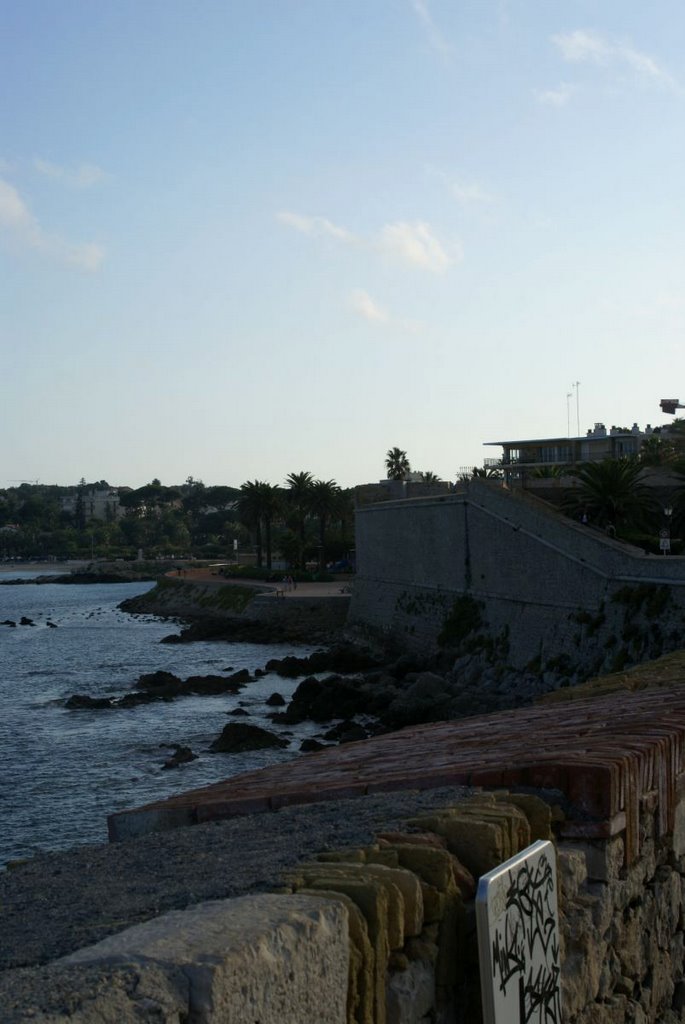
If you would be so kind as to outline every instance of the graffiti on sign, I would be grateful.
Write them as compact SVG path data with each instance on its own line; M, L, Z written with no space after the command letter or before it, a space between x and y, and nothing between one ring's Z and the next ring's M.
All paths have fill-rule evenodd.
M552 842L538 841L518 855L481 877L478 888L476 909L484 1016L485 1024L561 1024L559 940L555 851Z

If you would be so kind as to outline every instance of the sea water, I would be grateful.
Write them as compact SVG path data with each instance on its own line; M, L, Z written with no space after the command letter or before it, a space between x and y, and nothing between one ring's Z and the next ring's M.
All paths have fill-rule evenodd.
M122 600L145 592L154 584L29 584L0 586L0 621L30 618L36 625L0 626L0 864L45 850L66 848L77 844L106 841L106 816L114 811L138 805L297 756L301 740L317 730L307 723L288 732L270 723L267 699L275 690L288 699L299 682L268 674L233 695L191 696L124 709L100 710L67 710L63 704L74 692L98 697L121 695L133 688L141 673L165 669L181 677L262 668L270 658L308 654L313 648L290 644L262 645L213 641L163 645L162 637L181 630L178 625L149 616L130 616L117 607ZM287 748L234 755L209 753L209 744L233 718L227 714L240 705L250 717L237 719L277 731L290 741ZM164 770L161 765L173 752L167 744L189 745L199 759L174 769ZM13 572L3 578L33 578L36 574Z

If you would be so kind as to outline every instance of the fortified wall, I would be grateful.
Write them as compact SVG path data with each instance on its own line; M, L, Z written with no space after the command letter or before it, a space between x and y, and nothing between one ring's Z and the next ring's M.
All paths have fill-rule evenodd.
M271 813L290 804L399 789L443 790L441 799L391 832L379 830L371 842L348 848L330 848L265 882L268 893L196 904L120 931L81 950L75 928L73 953L47 967L25 968L0 975L0 1002L7 1024L73 1022L244 1024L481 1024L474 900L475 880L539 839L552 840L559 882L559 969L545 974L530 962L525 946L537 928L545 930L535 889L527 895L525 934L512 934L496 959L502 982L521 992L519 1020L557 1024L674 1024L685 1020L685 691L679 686L545 705L471 719L420 726L332 749L179 796L156 806L156 827L174 827L173 812L183 811L184 821L210 821L240 813ZM152 807L128 813L150 827ZM455 800L445 802L445 787L454 786ZM347 801L345 813L354 814L354 801Z
M456 600L465 595L479 603L489 635L500 640L508 663L518 668L534 663L542 667L552 658L581 666L583 676L615 670L680 646L685 607L685 558L654 556L604 535L601 531L574 522L535 499L474 479L460 492L444 496L384 503L357 510L357 574L348 622L414 650L433 651Z

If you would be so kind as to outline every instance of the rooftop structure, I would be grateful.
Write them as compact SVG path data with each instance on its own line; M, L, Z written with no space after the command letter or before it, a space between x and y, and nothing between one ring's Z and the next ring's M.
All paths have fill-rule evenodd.
M603 423L599 422L584 435L575 437L561 436L540 439L508 440L485 443L490 446L501 446L503 451L501 460L485 459L486 467L496 466L501 467L506 483L524 485L527 477L543 476L548 471L561 471L573 468L582 463L622 458L637 455L644 441L658 431L648 424L643 431L635 422L631 428L613 426L608 430Z

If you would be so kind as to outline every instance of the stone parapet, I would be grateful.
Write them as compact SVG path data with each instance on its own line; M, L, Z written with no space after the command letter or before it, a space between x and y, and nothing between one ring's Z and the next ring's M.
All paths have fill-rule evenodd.
M43 968L17 972L16 1000L2 1019L9 1024L31 1021L53 1024L67 1019L77 1024L193 1021L203 1024L271 1024L477 1024L481 1019L474 895L477 878L541 837L554 839L558 868L563 1020L569 1024L674 1024L685 1020L685 859L682 855L685 802L676 796L673 830L663 834L658 796L640 801L639 851L628 861L624 834L602 839L563 839L563 793L538 795L496 789L406 821L404 831L377 835L370 845L325 852L271 880L274 893L203 904L138 925Z

